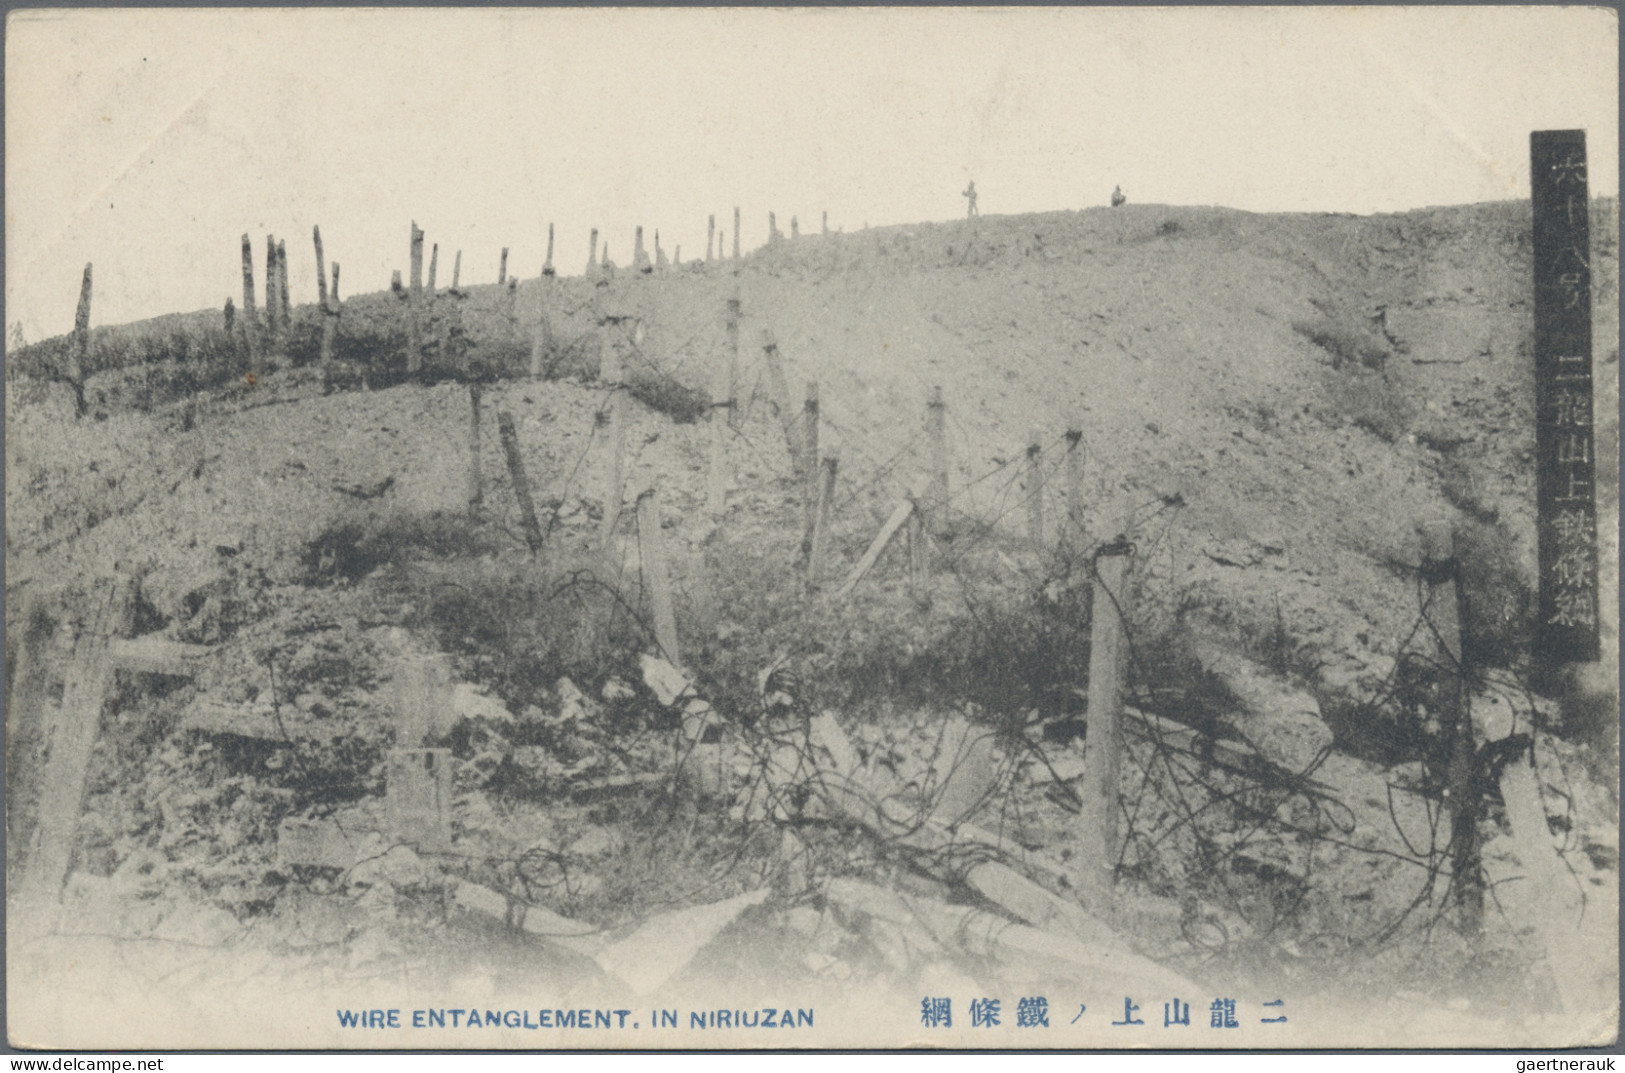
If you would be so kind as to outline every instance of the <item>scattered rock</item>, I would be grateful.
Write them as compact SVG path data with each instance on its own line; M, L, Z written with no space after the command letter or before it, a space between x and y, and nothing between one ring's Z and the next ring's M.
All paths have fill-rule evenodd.
M450 705L456 719L485 719L503 723L513 723L514 716L501 701L488 696L476 687L468 683L459 683L452 687Z
M726 927L748 909L762 903L769 895L766 887L724 901L658 916L647 921L630 936L599 954L596 960L607 973L625 982L638 994L648 994L679 972Z

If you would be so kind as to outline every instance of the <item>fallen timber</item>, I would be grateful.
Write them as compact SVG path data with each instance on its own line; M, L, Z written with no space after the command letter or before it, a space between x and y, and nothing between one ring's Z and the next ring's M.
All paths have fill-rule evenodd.
M1002 860L1014 859L1047 881L1068 890L1073 884L1060 862L1015 847L997 835L965 822L948 824L903 803L863 769L857 753L831 714L823 713L783 739L760 760L771 799L787 799L792 786L806 786L828 815L856 824L907 856L913 865L939 881L969 889L1016 922L982 909L920 899L905 904L910 914L928 916L940 941L973 955L1030 965L1034 958L1065 965L1071 973L1128 975L1174 992L1200 990L1194 984L1138 953L1102 918L1110 907L1101 905L1092 913L1078 902L1061 897ZM691 733L712 714L680 670L653 657L644 658L645 680L659 681L663 701L683 711ZM834 880L826 893L833 899L844 889Z

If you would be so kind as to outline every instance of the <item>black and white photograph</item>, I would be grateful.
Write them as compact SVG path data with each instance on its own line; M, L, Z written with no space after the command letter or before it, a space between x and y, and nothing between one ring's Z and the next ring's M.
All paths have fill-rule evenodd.
M14 8L5 39L6 1041L15 1050L1183 1050L1567 1048L1616 1045L1619 1019L1618 26L1614 9L1573 7L833 8Z

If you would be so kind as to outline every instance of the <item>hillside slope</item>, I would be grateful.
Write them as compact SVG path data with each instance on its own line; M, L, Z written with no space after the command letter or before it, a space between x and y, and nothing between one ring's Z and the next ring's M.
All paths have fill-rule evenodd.
M774 887L774 901L707 964L717 977L789 970L849 998L870 978L909 989L947 964L936 944L875 936L870 913L831 917L830 877L892 878L899 889L986 908L967 888L821 817L806 830L738 794L689 788L670 769L674 703L643 681L648 588L633 499L657 486L684 666L734 736L751 742L776 703L768 672L787 667L795 706L832 712L872 771L916 795L954 718L990 728L990 788L976 820L1051 858L1039 880L1069 898L1085 883L1063 789L1082 764L1091 602L1085 560L1120 535L1134 544L1128 698L1153 716L1123 766L1127 835L1114 928L1137 950L1205 984L1234 981L1326 997L1328 1019L1350 994L1385 1003L1382 1016L1449 1017L1462 1041L1534 1039L1510 993L1549 1014L1564 991L1525 941L1546 908L1511 891L1481 940L1447 936L1433 701L1408 658L1423 645L1417 526L1444 519L1457 530L1479 741L1535 727L1541 785L1591 943L1617 949L1617 672L1611 658L1536 691L1528 651L1535 566L1529 208L1497 203L1366 218L1141 205L798 237L728 262L474 287L434 302L425 382L404 377L404 303L386 292L346 299L332 384L311 363L316 314L297 308L290 358L250 379L210 311L97 331L86 419L50 372L60 341L9 357L6 412L8 668L27 637L49 637L48 710L95 579L115 572L137 583L132 630L214 648L196 679L121 678L92 767L72 893L123 935L135 883L147 931L207 920L229 949L253 941L294 980L421 972L449 947L411 929L475 885L591 923L605 942L666 907ZM389 747L404 744L404 711L429 706L434 741L457 756L454 855L410 859L400 877L283 867L275 853L283 820L380 824ZM1618 264L1614 203L1596 203L1593 254L1604 652L1617 653ZM804 500L778 416L818 383L822 450L840 457L826 585L810 592L800 576ZM848 599L831 593L933 460L926 403L939 386L946 404L950 507L930 513L930 536L901 537ZM702 415L729 360L727 302L740 299L738 428L726 436L726 514L706 514L711 429ZM628 385L621 524L601 553L610 386L599 375L603 348L615 348ZM541 551L529 553L496 415L510 415L545 529ZM1484 872L1496 883L1524 873L1497 794L1486 795ZM460 973L495 973L521 940L483 924L476 944L453 942ZM535 980L595 980L575 947L542 944L524 955ZM1081 527L1068 524L1066 434L1082 431ZM11 771L46 753L27 712L10 720ZM26 865L27 779L11 785L12 869ZM1029 434L1041 444L1043 540L1030 539ZM470 379L480 380L479 507L470 508ZM1192 761L1157 769L1160 727L1196 735ZM606 802L578 792L587 778L647 792ZM1609 1014L1561 1029L1564 1042L1597 1039ZM543 857L561 872L535 887L523 867ZM769 339L784 363L781 399L762 345ZM1574 987L1606 997L1602 963ZM786 863L792 827L812 863ZM1332 1044L1324 1017L1302 1043ZM536 338L546 378L526 375Z

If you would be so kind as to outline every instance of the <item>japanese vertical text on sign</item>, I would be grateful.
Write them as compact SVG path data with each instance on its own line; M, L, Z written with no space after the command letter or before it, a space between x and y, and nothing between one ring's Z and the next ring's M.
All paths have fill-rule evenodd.
M1549 663L1592 661L1599 659L1598 590L1592 388L1591 284L1585 134L1584 130L1534 131L1531 136L1535 334L1537 487L1539 559L1539 616L1535 640L1536 656Z

